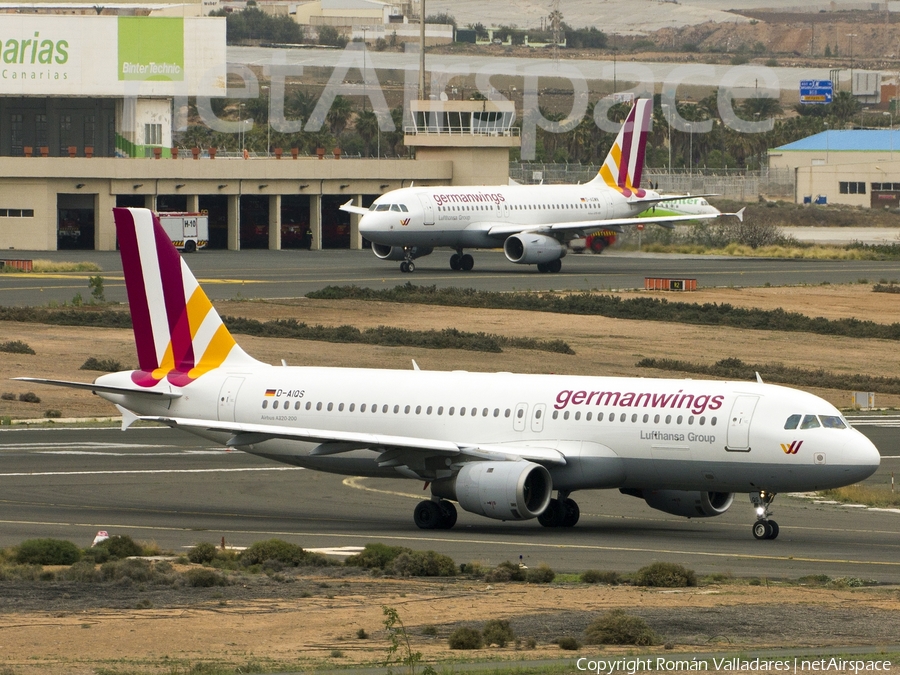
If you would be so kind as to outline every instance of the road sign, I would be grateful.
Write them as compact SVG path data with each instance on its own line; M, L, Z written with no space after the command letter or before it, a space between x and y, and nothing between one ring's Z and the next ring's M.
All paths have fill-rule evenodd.
M817 104L828 104L832 102L833 98L833 83L829 80L804 80L800 82L800 103Z

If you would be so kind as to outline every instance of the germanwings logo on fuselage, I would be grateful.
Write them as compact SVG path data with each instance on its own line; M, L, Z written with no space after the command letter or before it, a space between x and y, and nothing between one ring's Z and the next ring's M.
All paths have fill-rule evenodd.
M401 219L400 222L401 226L405 227L409 225L411 219L409 218L404 218L406 219Z
M562 390L557 394L554 408L561 410L570 405L625 407L641 407L679 409L684 408L696 415L709 411L720 410L724 401L725 395L691 394L680 391L668 393Z
M461 203L465 204L472 203L490 203L499 204L505 201L505 196L501 193L497 192L489 193L480 192L476 193L468 193L461 192L457 193L432 194L432 197L438 206L450 203Z
M799 450L803 443L802 439L801 441L794 440L789 445L784 443L780 444L782 449L785 454L793 455L797 454Z

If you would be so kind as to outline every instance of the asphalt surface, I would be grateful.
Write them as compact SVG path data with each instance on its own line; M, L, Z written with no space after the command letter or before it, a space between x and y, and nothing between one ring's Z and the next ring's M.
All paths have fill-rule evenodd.
M498 251L475 251L475 269L470 272L454 272L449 269L449 251L439 250L431 255L417 260L414 274L401 274L398 263L379 260L369 251L332 250L320 251L287 250L283 251L251 250L238 252L226 251L205 251L187 256L187 262L211 299L265 298L296 297L328 285L352 284L379 289L405 283L502 291L525 290L575 290L643 288L645 277L696 278L699 287L727 287L837 283L900 279L900 265L895 261L820 261L607 252L601 255L571 254L564 258L562 271L557 274L541 274L531 265L513 265ZM88 278L96 273L40 275L9 273L0 275L0 306L26 306L71 303L76 294L89 301ZM74 251L43 252L7 251L6 257L60 261L90 261L101 265L106 300L126 302L121 260L117 252Z
M0 547L39 537L65 538L87 546L99 529L157 542L162 548L178 551L202 541L242 546L275 536L309 548L359 547L375 541L443 552L458 562L479 561L488 565L520 558L528 566L545 562L558 571L604 570L633 571L655 560L679 562L701 573L726 572L741 576L776 578L823 574L900 583L900 513L831 505L780 495L772 511L782 530L776 541L757 541L751 536L752 510L746 496L739 495L729 512L718 518L688 520L653 511L640 500L610 490L575 493L582 510L581 522L571 530L547 530L534 521L501 523L463 512L453 531L422 532L413 524L412 509L423 496L421 484L407 480L350 479L283 466L236 451L227 451L171 429L143 429L122 432L117 429L13 429L0 432ZM880 447L884 460L872 482L887 483L900 464L900 420L891 417L875 426L860 426Z

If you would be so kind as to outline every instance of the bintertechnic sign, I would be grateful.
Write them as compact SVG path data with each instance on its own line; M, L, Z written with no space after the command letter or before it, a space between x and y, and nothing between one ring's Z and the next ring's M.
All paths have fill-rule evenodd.
M51 96L55 95L158 96L190 95L221 96L225 94L225 22L222 18L190 17L132 17L17 15L2 14L0 18L0 94Z

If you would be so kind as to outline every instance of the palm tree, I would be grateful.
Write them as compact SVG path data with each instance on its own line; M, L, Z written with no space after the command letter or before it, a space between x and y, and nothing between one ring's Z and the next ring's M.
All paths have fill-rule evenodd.
M349 99L341 95L337 95L334 100L330 109L327 114L325 119L330 128L331 132L336 138L339 137L346 127L352 115L353 110Z
M379 132L379 123L377 115L374 111L366 110L357 114L355 122L355 130L363 142L366 156L371 156L371 141L375 139Z

